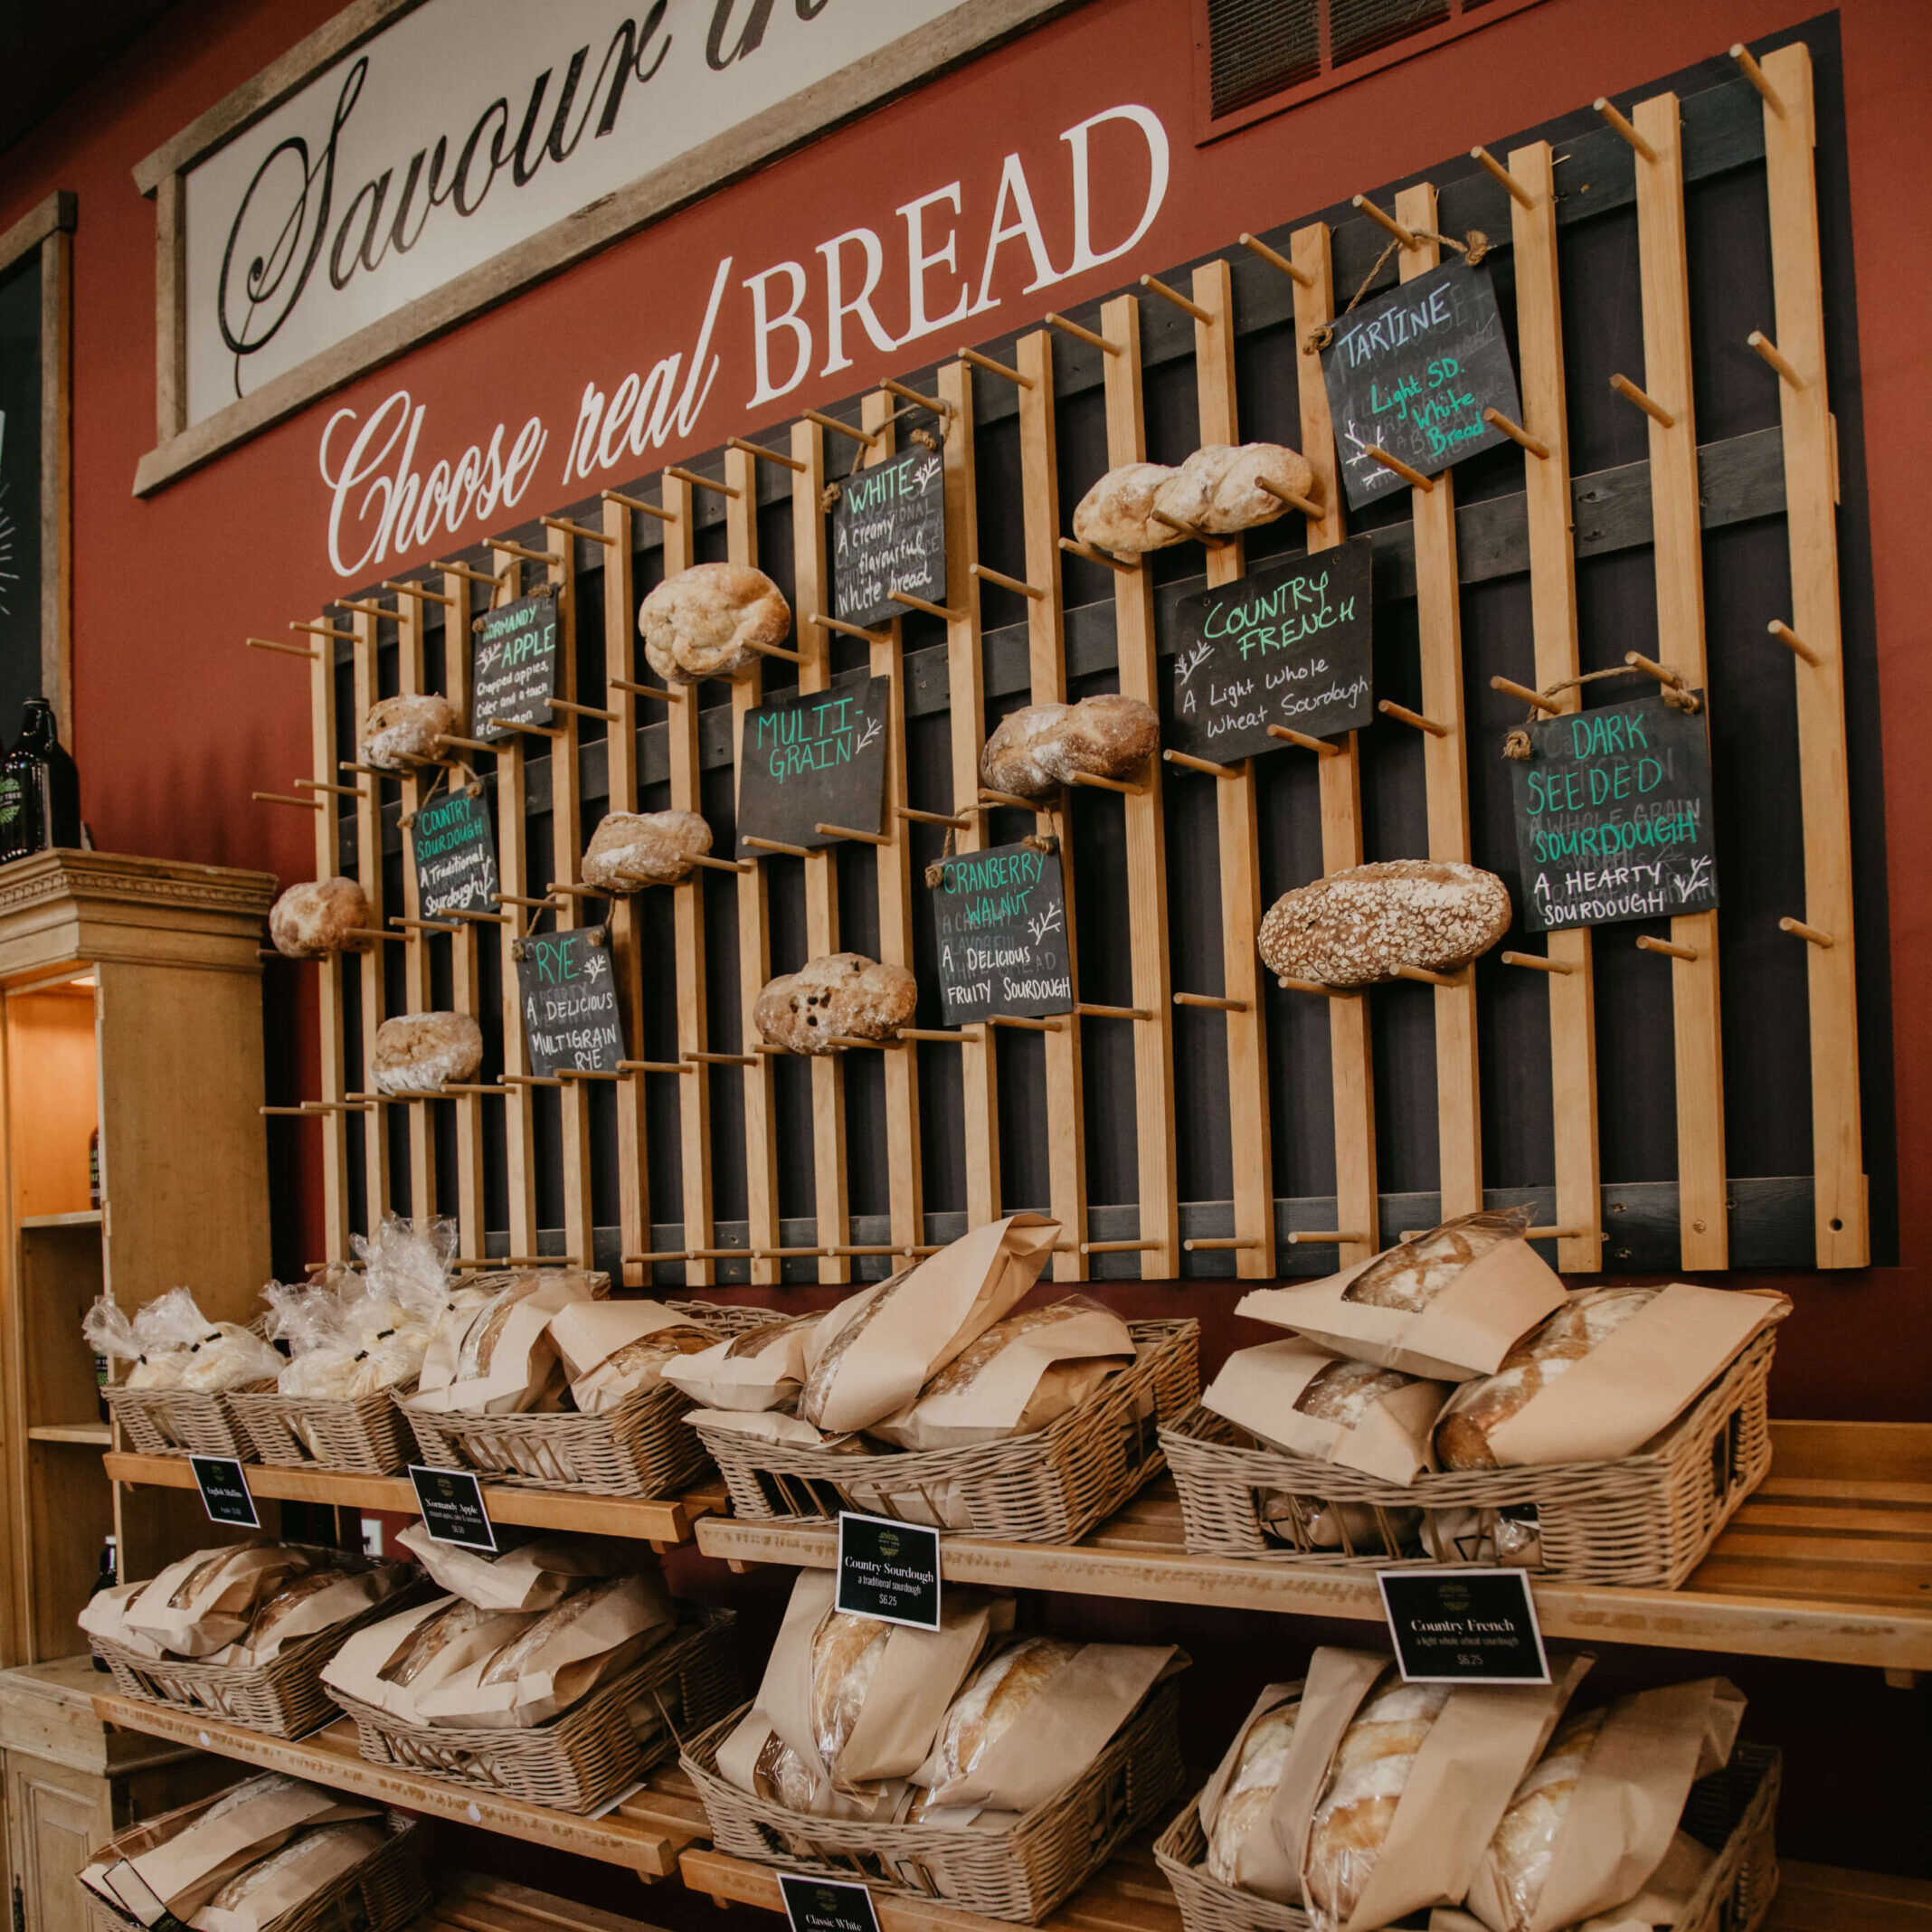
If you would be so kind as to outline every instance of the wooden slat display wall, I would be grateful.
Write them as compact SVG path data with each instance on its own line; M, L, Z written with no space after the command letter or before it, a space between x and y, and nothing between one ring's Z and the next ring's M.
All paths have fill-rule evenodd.
M1294 747L1233 769L1157 759L1128 783L1076 786L1025 816L981 795L976 766L990 726L1009 706L1114 687L1159 705L1175 600L1280 555L1341 543L1345 513L1313 331L1337 315L1387 239L1365 216L1309 221L924 372L820 416L493 537L479 564L453 563L314 625L315 779L328 782L374 696L393 618L397 690L425 689L438 651L467 757L493 794L505 913L426 929L392 823L465 770L402 782L348 765L355 796L317 813L318 870L352 861L377 917L400 897L400 1004L500 1013L501 1052L454 1102L364 1110L367 1079L346 1056L385 1016L381 950L318 966L327 1256L384 1206L456 1216L463 1255L572 1257L665 1285L869 1278L996 1214L1037 1206L1064 1222L1055 1275L1321 1272L1433 1217L1520 1199L1563 1270L1772 1259L1858 1266L1871 1252L1860 1097L1852 872L1874 862L1853 835L1837 548L1837 428L1829 410L1811 62L1793 43L1749 75L1662 90L1502 154L1494 173L1445 171L1385 203L1412 235L1372 288L1428 271L1450 237L1482 229L1515 331L1527 448L1482 457L1368 517L1378 613L1416 601L1415 643L1378 629L1378 670L1403 679L1435 731L1392 716L1318 754ZM1788 785L1802 801L1801 848L1760 859L1757 822L1730 823L1719 913L1523 942L1428 988L1346 994L1268 980L1253 944L1265 906L1316 871L1425 852L1513 873L1492 674L1532 679L1559 712L1593 702L1578 561L1651 546L1658 661L1724 708L1736 659L1708 648L1702 558L1714 535L1784 514L1789 598L1743 677L1796 682ZM601 811L704 807L706 774L734 761L744 715L763 697L871 674L893 681L885 837L842 883L870 906L841 922L839 852L730 858L735 829L713 792L714 856L654 914L642 897L611 906L578 885L580 854ZM939 1028L923 873L933 859L1011 838L994 819L1055 843L1065 872L1075 1010L1046 1023ZM1301 442L1317 476L1312 507L1225 544L1108 560L1072 542L1063 497L1110 466L1247 436ZM942 444L947 494L948 593L872 634L834 622L822 493L916 430ZM811 1064L810 1154L781 1161L772 1052L756 1038L754 999L773 969L836 950L853 919L923 978L917 1039ZM1764 873L1782 863L1783 945L1805 948L1812 1172L1726 1173L1726 1060L1761 1112L1769 1036L1723 1038L1718 933L1766 919ZM1775 308L1739 351L1763 359L1763 422L1699 448L1691 392L1704 346L1687 270L1686 195L1720 171L1763 166ZM641 662L635 620L644 587L709 554L757 564L764 511L790 532L792 644L734 686L663 688ZM610 923L630 1056L610 1106L584 1078L535 1094L515 1000L516 942L546 920ZM482 748L467 713L471 608L545 580L560 592L564 671L555 724ZM1223 990L1182 985L1179 1001L1216 1009L1226 1048L1176 1059L1169 865L1209 868ZM1578 343L1568 224L1624 221L1639 244L1616 295L1643 328L1576 393L1607 305L1603 286ZM1182 1137L1224 1144L1231 1201L1181 1201ZM1378 1053L1426 1059L1433 1031L1433 1113L1395 1103ZM1650 459L1572 476L1580 421L1596 450L1643 434ZM1672 1174L1604 1175L1605 1145L1671 1147ZM712 1173L743 1163L745 1219L717 1215ZM1605 1087L1599 1060L1629 1051L1666 1080ZM706 962L706 911L735 913L734 957ZM597 618L606 701L578 685ZM714 1080L740 1083L743 1105L713 1119ZM1526 594L1501 616L1483 592L1513 575ZM1092 984L1130 988L1125 1004L1094 1004ZM1328 1092L1284 1119L1280 1095ZM740 1018L715 1037L714 994Z

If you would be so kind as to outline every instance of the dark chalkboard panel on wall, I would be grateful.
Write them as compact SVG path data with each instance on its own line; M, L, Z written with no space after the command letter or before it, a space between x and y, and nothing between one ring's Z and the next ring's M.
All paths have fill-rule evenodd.
M842 485L831 522L836 617L869 629L903 616L905 610L887 594L895 589L943 606L947 591L943 464L940 454L917 447L903 457L854 472Z
M516 960L522 1018L533 1073L548 1075L564 1069L615 1073L624 1052L620 1014L612 972L606 929L599 926L531 936L517 942Z
M558 640L557 602L554 592L525 597L483 613L476 639L473 677L474 735L489 740L510 735L510 724L551 722L551 700L556 692Z
M1408 485L1366 452L1374 444L1426 477L1435 475L1466 457L1507 440L1482 418L1490 407L1514 421L1522 420L1517 387L1490 272L1458 260L1364 304L1334 322L1333 340L1321 356L1348 501L1354 508Z
M408 824L421 917L434 919L454 911L485 911L496 908L498 885L494 837L488 806L478 791L461 791L437 796L420 807Z
M764 705L744 714L739 747L738 857L756 857L757 848L743 846L748 836L815 850L836 843L836 836L815 829L821 823L874 834L883 831L886 731L891 693L889 678L875 677L834 687L831 690Z
M1272 723L1316 737L1338 736L1372 723L1371 544L1359 537L1338 548L1264 570L1181 600L1177 611L1177 651L1171 661L1171 715L1163 735L1172 749L1226 763L1286 747L1266 732Z
M957 856L942 862L941 881L932 894L945 1025L959 1026L997 1015L1042 1017L1068 1012L1074 1005L1062 868L1058 856L1016 844Z

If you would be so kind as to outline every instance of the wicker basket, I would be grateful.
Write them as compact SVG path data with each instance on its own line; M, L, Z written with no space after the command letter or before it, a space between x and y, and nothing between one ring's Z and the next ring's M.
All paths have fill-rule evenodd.
M414 1392L414 1380L357 1398L283 1396L274 1386L229 1396L228 1406L262 1463L376 1475L395 1475L406 1470L416 1446L410 1427L393 1398Z
M1693 1785L1681 1822L1684 1830L1718 1855L1671 1932L1756 1932L1767 1915L1778 1880L1772 1837L1782 1768L1776 1749L1739 1744L1727 1767ZM1153 1843L1154 1855L1177 1896L1184 1932L1308 1932L1312 1921L1300 1907L1273 1902L1217 1880L1205 1869L1206 1840L1196 1798Z
M410 1724L332 1688L330 1697L355 1719L362 1758L578 1815L596 1811L677 1750L680 1735L693 1735L715 1719L739 1698L734 1615L711 1610L690 1621L636 1664L545 1725L526 1728L437 1727Z
M1766 1388L1776 1333L1769 1328L1754 1338L1690 1408L1641 1452L1622 1461L1423 1475L1406 1487L1323 1462L1248 1445L1245 1432L1199 1406L1160 1432L1180 1495L1187 1548L1191 1553L1279 1562L1312 1562L1378 1569L1409 1564L1522 1564L1550 1581L1672 1589L1703 1559L1729 1516L1768 1472L1772 1454ZM1470 1533L1419 1539L1397 1512L1474 1511ZM1316 1511L1337 1504L1356 1505L1354 1525L1334 1510L1342 1547L1316 1548L1310 1530ZM1540 1554L1526 1558L1498 1548L1498 1530L1533 1519Z
M263 1932L400 1932L429 1908L431 1895L421 1867L417 1823L397 1812L384 1814L390 1842L358 1867L331 1881L295 1908L271 1922ZM95 1855L104 1858L137 1856L176 1834L226 1794L217 1793L193 1804L164 1814L114 1839ZM80 1889L99 1932L145 1932L139 1921L83 1885Z
M1022 1541L1072 1541L1121 1506L1164 1465L1156 1423L1178 1417L1198 1400L1198 1322L1189 1320L1130 1323L1139 1353L1133 1366L1107 1379L1089 1399L1038 1432L968 1447L856 1457L827 1448L772 1444L710 1425L696 1430L727 1481L735 1516L750 1520L824 1520L847 1511L942 1526L967 1534Z
M611 1495L658 1497L673 1493L694 1479L706 1464L706 1446L682 1419L696 1405L683 1392L665 1382L599 1414L562 1413L479 1416L421 1413L405 1406L406 1397L394 1396L393 1406L411 1431L424 1464L480 1471L505 1484ZM665 1304L723 1335L735 1335L785 1319L781 1310L679 1301Z
M135 1389L111 1386L103 1390L113 1422L118 1424L128 1444L137 1454L170 1456L202 1455L251 1462L257 1460L253 1444L229 1405L232 1397L242 1390L186 1391L176 1389ZM247 1392L274 1391L272 1380L242 1386Z
M795 1871L867 1883L894 1894L933 1898L987 1917L1035 1925L1104 1863L1122 1840L1164 1811L1182 1780L1178 1728L1178 1679L1159 1684L1074 1785L1004 1833L954 1826L839 1821L802 1815L753 1796L722 1779L716 1766L716 1750L744 1713L735 1713L688 1745L680 1763L698 1791L718 1851Z

